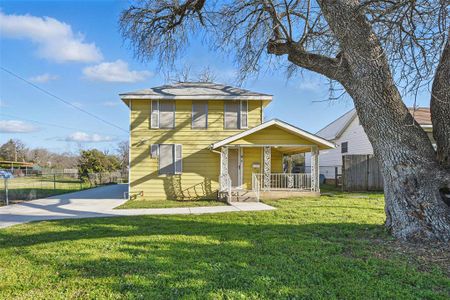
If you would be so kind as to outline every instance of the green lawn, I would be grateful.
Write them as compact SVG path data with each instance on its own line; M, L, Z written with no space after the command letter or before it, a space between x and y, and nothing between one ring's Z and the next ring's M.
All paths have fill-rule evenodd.
M52 221L21 225L0 231L0 299L178 299L419 299L449 299L450 283L448 265L448 251L443 251L447 256L441 257L436 245L417 251L392 240L385 232L382 224L384 220L383 201L381 194L350 194L339 193L317 198L293 199L267 202L279 208L275 211L257 212L244 212L204 215L126 217Z
M138 199L134 200L130 200L115 209L129 209L152 208L164 208L185 207L189 207L210 206L220 206L227 205L226 203L215 200L205 200L187 201L165 200L153 200Z

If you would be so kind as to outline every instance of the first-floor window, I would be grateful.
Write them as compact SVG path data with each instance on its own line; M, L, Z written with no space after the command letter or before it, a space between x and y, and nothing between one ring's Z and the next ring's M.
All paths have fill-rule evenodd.
M159 158L159 175L167 174L165 175L182 174L182 144L153 144L151 147L151 156L154 158Z

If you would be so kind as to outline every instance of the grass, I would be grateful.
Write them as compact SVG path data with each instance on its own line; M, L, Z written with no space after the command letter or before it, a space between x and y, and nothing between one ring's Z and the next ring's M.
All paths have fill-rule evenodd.
M177 299L363 299L448 299L450 292L449 270L445 260L432 256L432 247L422 256L392 240L384 230L383 198L381 194L348 194L336 192L319 198L292 199L266 202L278 208L274 211L201 215L128 217L49 221L16 226L0 231L0 299Z
M135 200L130 200L115 209L129 209L152 208L165 208L186 207L190 207L211 206L220 206L227 205L226 203L215 200L202 200L188 201L166 200L152 200L139 199Z

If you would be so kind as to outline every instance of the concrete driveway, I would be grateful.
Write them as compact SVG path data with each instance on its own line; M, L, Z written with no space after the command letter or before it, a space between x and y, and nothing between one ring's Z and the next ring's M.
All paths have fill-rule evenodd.
M234 203L230 205L206 207L167 208L151 209L113 209L127 201L123 199L124 192L128 189L128 184L118 184L100 187L77 192L60 195L47 198L30 201L12 205L0 207L0 229L18 224L34 221L74 218L108 217L119 216L146 215L194 214L214 213L240 211L251 211L272 210L276 208L262 203Z

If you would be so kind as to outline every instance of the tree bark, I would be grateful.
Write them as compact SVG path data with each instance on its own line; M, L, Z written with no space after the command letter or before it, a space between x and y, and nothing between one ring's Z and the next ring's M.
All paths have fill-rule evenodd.
M392 77L387 59L377 38L362 12L358 8L358 0L323 0L318 2L331 29L338 39L342 55L350 75L340 82L353 99L361 123L374 149L375 155L380 158L385 188L386 226L396 238L407 240L433 240L450 241L450 209L442 192L442 188L450 183L450 173L438 163L433 147L425 132L414 119L403 102Z
M446 44L441 57L435 76L432 87L430 106L433 126L433 135L436 141L437 151L437 158L441 165L447 168L450 168L450 40L447 40Z

